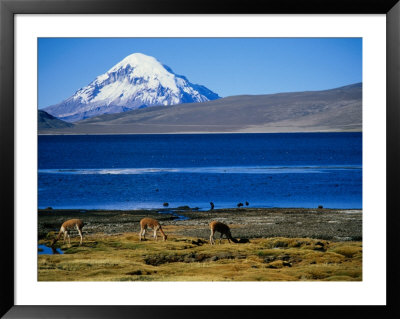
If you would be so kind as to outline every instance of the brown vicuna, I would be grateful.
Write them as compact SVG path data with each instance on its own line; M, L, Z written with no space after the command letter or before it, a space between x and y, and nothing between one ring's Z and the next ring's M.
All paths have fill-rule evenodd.
M82 229L84 225L83 221L79 219L73 219L65 221L62 225L59 232L56 238L52 241L51 246L55 246L53 245L60 239L63 234L64 238L64 245L66 241L67 236L68 237L68 241L70 245L70 238L69 231L74 228L76 228L80 236L80 246L82 243L83 237L82 233Z
M232 240L232 242L237 243L238 241L234 238L232 237L229 226L228 226L225 224L217 221L213 221L209 224L211 232L210 239L210 243L211 245L215 244L214 237L215 232L219 232L221 234L220 239L220 244L223 236L224 234L230 243L230 240Z
M153 237L157 240L157 233L158 229L161 233L164 241L167 240L167 236L163 231L161 226L157 220L150 218L143 218L140 222L141 230L140 228L139 238L140 242L142 239L142 235L145 240L145 234L147 229L149 228L153 229L154 233Z

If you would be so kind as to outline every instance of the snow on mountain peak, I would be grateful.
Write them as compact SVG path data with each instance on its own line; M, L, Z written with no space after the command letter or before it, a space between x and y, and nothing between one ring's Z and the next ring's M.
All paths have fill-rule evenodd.
M61 119L73 122L90 117L108 113L116 113L156 105L171 105L183 103L202 102L219 98L217 94L203 86L190 83L186 77L175 74L171 68L160 63L156 58L140 53L133 53L116 64L105 73L96 77L96 79L87 86L77 91L73 96L58 104L45 108L46 112Z
M142 69L149 68L163 68L161 63L155 58L141 53L133 53L122 60L110 69L108 72L112 72L121 68L125 68L129 66L133 68L140 67L144 68Z

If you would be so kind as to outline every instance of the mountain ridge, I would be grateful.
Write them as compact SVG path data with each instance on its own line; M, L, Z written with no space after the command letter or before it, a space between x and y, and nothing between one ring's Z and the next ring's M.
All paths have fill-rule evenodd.
M328 90L280 93L261 95L244 95L227 97L208 102L181 104L166 107L158 106L137 110L133 110L118 114L107 114L76 122L74 127L54 130L43 131L44 134L124 134L155 133L220 133L273 132L307 132L362 131L362 82Z
M57 118L42 110L38 110L38 130L55 129L70 127L74 127L74 124L70 123L60 120Z

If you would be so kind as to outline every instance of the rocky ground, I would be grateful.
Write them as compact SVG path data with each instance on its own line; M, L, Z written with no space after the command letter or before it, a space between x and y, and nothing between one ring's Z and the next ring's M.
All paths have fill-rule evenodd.
M308 237L336 241L362 241L362 210L356 210L285 208L243 208L221 209L210 211L198 211L185 207L168 209L152 210L118 211L94 210L63 210L47 209L38 211L38 239L45 238L51 232L57 232L64 221L73 218L81 218L84 222L83 234L89 234L102 233L111 235L132 232L140 232L139 220L145 217L157 218L167 233L173 233L177 235L208 239L210 233L208 225L214 219L228 224L234 237L243 239L250 238L286 237L291 238Z

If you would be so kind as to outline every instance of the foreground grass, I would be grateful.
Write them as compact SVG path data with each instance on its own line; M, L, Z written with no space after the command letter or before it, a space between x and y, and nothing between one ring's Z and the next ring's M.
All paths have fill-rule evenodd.
M166 242L151 239L139 242L136 232L110 236L98 234L85 238L83 245L79 247L77 238L72 239L71 245L61 245L65 255L38 255L38 281L45 281L317 281L362 281L362 242L334 242L305 238L278 238L252 239L250 243L234 244L223 240L222 244L210 245L204 240L179 236L170 236ZM48 244L49 240L44 239L38 243Z

